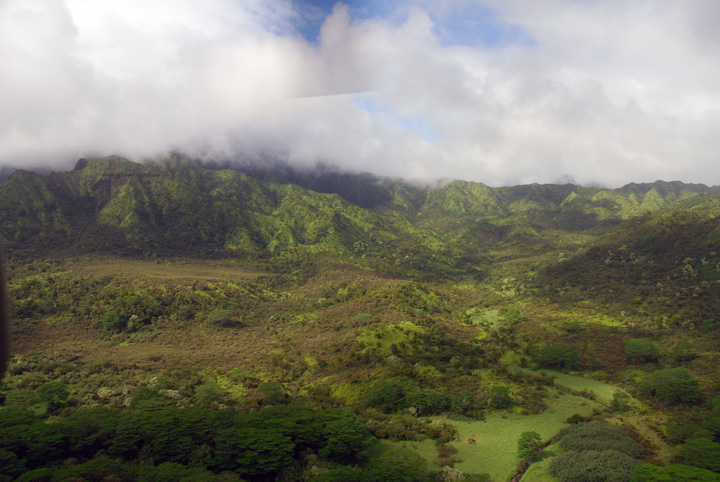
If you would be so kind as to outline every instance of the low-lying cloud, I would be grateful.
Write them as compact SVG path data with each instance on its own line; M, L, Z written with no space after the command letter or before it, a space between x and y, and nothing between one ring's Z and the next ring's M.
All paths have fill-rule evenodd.
M720 184L717 155L720 150L720 58L720 35L710 19L720 18L720 6L712 0L685 2L666 0L579 2L571 0L536 2L505 0L438 2L411 1L398 6L392 15L376 16L339 3L324 20L317 39L307 39L298 32L318 11L288 0L240 2L229 0L190 1L128 0L121 2L78 0L7 0L0 7L0 165L70 167L78 157L117 154L140 160L178 151L201 158L219 160L273 158L300 165L323 163L390 176L463 178L495 185L565 180L612 185L661 179ZM483 22L473 22L472 12L486 12ZM471 36L473 26L484 30L476 37Z

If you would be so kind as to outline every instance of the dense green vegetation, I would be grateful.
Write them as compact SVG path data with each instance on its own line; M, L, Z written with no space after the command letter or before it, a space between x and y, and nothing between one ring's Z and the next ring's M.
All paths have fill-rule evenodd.
M4 480L68 480L369 481L504 481L533 463L543 467L526 475L562 480L717 480L720 469L720 380L717 373L720 308L720 197L715 187L660 182L612 190L568 185L493 187L457 181L433 188L325 170L316 176L291 171L208 169L174 156L163 163L140 165L116 157L79 163L74 172L40 175L19 170L0 185L0 235L7 248L14 356L0 387L0 478Z

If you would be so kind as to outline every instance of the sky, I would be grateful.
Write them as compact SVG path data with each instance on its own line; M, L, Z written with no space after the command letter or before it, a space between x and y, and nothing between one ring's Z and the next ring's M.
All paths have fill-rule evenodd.
M286 162L296 166L335 165L343 169L411 179L451 178L480 182L493 186L560 182L617 187L631 182L678 181L720 185L720 33L720 2L713 0L350 0L343 2L307 0L0 0L0 166L72 168L77 158L118 154L133 160L157 159L175 151L203 161Z

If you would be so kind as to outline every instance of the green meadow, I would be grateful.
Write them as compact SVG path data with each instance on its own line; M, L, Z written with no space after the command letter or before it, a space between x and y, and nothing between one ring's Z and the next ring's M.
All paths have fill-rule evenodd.
M596 410L602 410L604 407L598 403L579 396L555 391L547 399L548 409L542 413L533 415L523 415L505 412L489 414L484 421L468 421L460 422L445 420L457 428L459 440L450 443L458 449L457 456L463 460L453 466L458 469L469 474L481 474L488 473L496 481L505 480L513 474L518 460L516 444L522 432L531 431L538 432L544 441L548 441L561 429L569 425L565 421L574 414L589 416Z

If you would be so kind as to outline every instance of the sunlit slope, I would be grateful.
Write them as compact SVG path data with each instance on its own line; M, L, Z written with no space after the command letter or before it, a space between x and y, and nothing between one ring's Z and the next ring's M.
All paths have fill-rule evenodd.
M593 299L621 306L624 312L643 314L661 326L691 325L696 326L712 323L720 317L720 209L717 205L718 195L709 195L679 204L689 209L675 209L648 214L625 222L586 249L582 249L572 256L541 271L536 283L548 296L561 300L573 301Z
M563 245L587 245L588 241L610 232L616 225L647 213L665 211L679 206L694 210L712 208L714 187L676 183L633 184L613 190L570 185L531 185L495 188L479 183L455 181L431 188L367 175L342 174L332 171L318 171L318 176L262 172L260 178L232 169L209 169L175 156L154 164L140 164L114 156L98 160L80 160L74 171L44 175L18 170L0 186L0 235L10 249L32 252L69 248L83 250L113 249L120 253L148 255L172 252L201 256L234 255L269 256L300 252L328 252L346 256L380 256L387 259L431 260L430 264L416 262L417 269L432 270L432 263L463 268L464 264L477 264L488 250L513 248L518 252L549 252Z
M232 170L208 170L179 159L173 159L166 165L140 165L120 158L113 157L95 161L82 162L74 171L43 176L19 170L0 187L0 215L4 221L1 229L4 241L12 248L43 248L65 244L90 248L117 244L125 249L146 253L175 250L205 254L220 250L231 250L252 253L272 253L296 248L354 254L396 239L399 233L383 218L371 211L351 204L336 195L317 193L297 186L266 183Z

